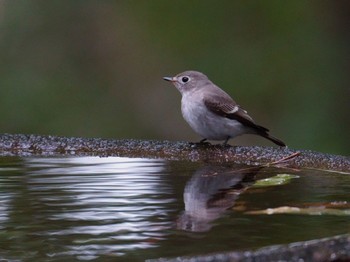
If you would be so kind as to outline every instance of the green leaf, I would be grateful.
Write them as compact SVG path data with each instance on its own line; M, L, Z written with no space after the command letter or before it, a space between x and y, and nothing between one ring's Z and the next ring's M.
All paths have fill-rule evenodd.
M290 174L279 174L277 175L269 178L258 180L257 180L253 186L254 187L262 187L275 186L289 184L292 179L299 178L299 176Z

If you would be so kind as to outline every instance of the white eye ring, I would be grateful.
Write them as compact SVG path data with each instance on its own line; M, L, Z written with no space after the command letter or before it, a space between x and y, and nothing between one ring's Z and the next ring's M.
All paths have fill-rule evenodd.
M186 76L182 76L180 79L180 80L183 84L187 83L192 79L190 77Z

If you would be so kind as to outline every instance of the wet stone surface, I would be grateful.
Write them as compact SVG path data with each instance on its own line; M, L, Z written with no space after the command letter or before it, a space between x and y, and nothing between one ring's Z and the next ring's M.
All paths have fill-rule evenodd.
M259 262L281 261L349 261L350 257L350 236L346 235L342 236L339 236L317 240L308 241L286 245L274 246L260 249L256 251L238 252L227 252L202 256L190 257L179 257L170 259L164 258L150 260L146 260L149 262L175 262L177 261L188 262L207 261L205 262L219 261L223 262L248 261L261 261Z
M284 166L289 168L320 169L340 172L346 176L350 173L350 157L325 154L306 150L298 150L286 148L270 147L245 147L237 146L227 147L220 145L196 145L186 142L127 140L119 140L92 138L75 138L48 136L13 134L1 134L0 139L0 157L17 156L29 160L33 157L42 157L59 156L98 156L102 157L113 156L133 158L139 158L173 160L188 160L194 162L204 162L208 164L217 164L221 167L223 163L233 163L257 166L256 168L264 167L294 154L296 156L285 162ZM240 252L222 252L211 254L203 250L204 255L174 257L176 258L159 258L151 261L282 261L350 261L350 235L346 234L332 237L288 244L284 245L263 247L257 250L248 250ZM203 187L195 174L184 192L197 192L199 188L204 188L210 180L206 179ZM224 200L228 202L237 200L235 195L226 194ZM199 200L198 196L187 200ZM307 185L302 184L300 188L305 189ZM186 220L186 214L180 217ZM51 189L48 194L52 197Z
M349 172L350 168L350 158L342 156L332 155L319 153L307 150L297 150L285 148L267 147L250 147L234 146L228 147L220 145L196 145L186 142L180 142L145 140L118 140L94 138L74 138L50 136L29 135L17 134L2 134L0 137L0 156L36 156L65 155L88 156L112 156L135 157L160 158L167 160L182 160L212 162L229 162L242 163L250 165L258 165L270 163L276 161L294 153L300 152L299 156L287 162L289 167L323 169L336 171Z

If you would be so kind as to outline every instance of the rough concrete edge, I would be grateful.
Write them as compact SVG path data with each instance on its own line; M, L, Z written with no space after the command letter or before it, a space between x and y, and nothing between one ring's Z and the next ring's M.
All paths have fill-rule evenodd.
M297 242L284 245L275 245L261 248L255 251L231 252L223 252L204 255L192 256L187 256L172 258L164 258L150 259L145 261L152 262L210 262L219 261L224 262L247 261L257 261L261 262L280 261L349 261L350 257L350 234L346 234L332 237L301 242Z
M90 138L47 136L37 135L11 134L0 134L0 156L51 156L64 155L87 156L99 156L103 157L110 156L152 158L168 160L182 160L212 162L231 162L242 163L252 165L260 165L276 161L299 151L300 155L289 161L287 166L298 168L308 168L328 170L350 173L350 157L320 153L307 150L298 150L286 148L270 147L257 147L259 146L248 147L236 146L226 147L219 145L210 145L198 146L185 142L158 141L152 140L122 140Z

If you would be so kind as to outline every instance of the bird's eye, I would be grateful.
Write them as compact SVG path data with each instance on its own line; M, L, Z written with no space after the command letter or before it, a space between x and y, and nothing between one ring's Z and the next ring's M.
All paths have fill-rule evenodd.
M189 77L185 76L181 78L181 81L184 83L188 82L190 79Z

